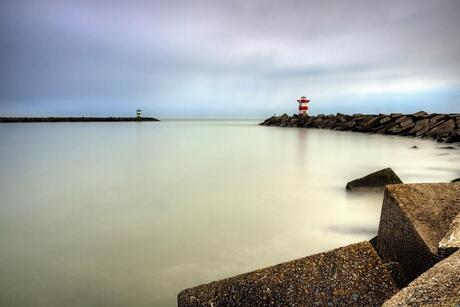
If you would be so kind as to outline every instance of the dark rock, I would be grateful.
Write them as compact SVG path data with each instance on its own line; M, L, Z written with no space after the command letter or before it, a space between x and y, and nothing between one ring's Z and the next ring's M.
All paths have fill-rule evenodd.
M458 148L451 146L443 146L438 148L440 149L455 150Z
M289 126L297 126L298 118L298 116L291 118L289 122Z
M386 130L387 133L390 134L396 135L401 133L405 128L400 126L398 123L395 123L396 125Z
M401 113L392 113L390 114L391 118L395 119L393 118L398 118L404 115Z
M407 120L408 118L409 120L409 117L404 115L404 116L399 117L394 121L397 123L401 123Z
M366 176L352 181L347 183L346 189L350 191L382 191L386 185L391 184L402 183L401 179L397 176L391 168L388 168L375 172Z
M384 127L383 125L378 125L380 126L377 126L373 128L372 127L372 132L377 133L379 133L377 132L381 130L385 128Z
M286 113L284 114L280 117L279 124L280 127L284 127L288 126L288 125L290 118Z
M446 143L455 143L460 142L460 129L457 129L453 134L446 139Z
M414 117L419 118L423 118L429 115L428 114L428 113L424 111L420 111L418 112L413 114Z
M439 115L435 115L430 118L430 122L429 123L431 128L435 127L435 124L438 123L445 121L443 120L448 116L441 114Z
M427 133L428 136L435 137L440 137L449 136L454 133L455 124L454 120L450 119L451 120L446 121L432 129Z
M378 253L384 262L397 262L401 264L407 277L411 281L439 261L438 244L447 232L452 221L460 210L460 185L453 183L437 183L435 184L410 184L388 185L385 191L379 227L377 247Z
M394 122L396 121L390 121L392 122L388 122L387 125L386 123L384 127L385 131L389 131L391 129L396 126L399 126L399 123Z
M455 183L460 182L460 178L458 178L453 180L450 182Z
M178 294L178 307L189 306L329 306L379 306L397 292L397 288L390 274L370 243L366 241L270 267L218 281L185 290Z
M410 148L412 149L419 149L419 147L415 145Z
M363 128L369 131L373 128L380 125L380 117L372 117L365 120L360 123L360 124Z
M417 122L414 127L410 130L410 134L414 134L417 136L423 135L430 129L429 124L429 119L424 119L417 121Z
M413 128L415 125L412 119L410 118L409 118L401 122L400 123L401 127L407 127L411 125L412 125Z
M384 124L392 120L392 118L388 116L386 117L385 117L381 119L380 118L380 123L383 124Z

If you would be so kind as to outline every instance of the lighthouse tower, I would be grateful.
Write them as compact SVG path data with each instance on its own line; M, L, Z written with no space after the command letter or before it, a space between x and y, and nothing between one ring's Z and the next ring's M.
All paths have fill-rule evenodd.
M311 101L304 96L301 97L301 98L297 100L299 103L299 115L308 115L308 103Z

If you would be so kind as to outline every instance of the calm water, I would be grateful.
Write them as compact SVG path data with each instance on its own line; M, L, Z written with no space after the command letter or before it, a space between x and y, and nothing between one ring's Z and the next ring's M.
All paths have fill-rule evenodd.
M255 121L166 121L158 123L94 123L0 124L0 306L175 306L177 294L181 289L370 238L376 234L381 204L381 195L351 196L344 189L347 181L385 167L392 167L405 182L426 182L447 181L460 176L460 151L445 149L435 142L408 138L306 129L259 127ZM409 149L416 144L420 149Z

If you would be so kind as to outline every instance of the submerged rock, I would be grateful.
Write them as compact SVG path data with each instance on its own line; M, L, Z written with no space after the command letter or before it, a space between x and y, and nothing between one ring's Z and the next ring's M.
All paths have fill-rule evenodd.
M383 191L384 187L389 184L398 184L403 183L401 180L391 168L386 168L368 175L364 177L357 179L347 183L346 189L350 191Z

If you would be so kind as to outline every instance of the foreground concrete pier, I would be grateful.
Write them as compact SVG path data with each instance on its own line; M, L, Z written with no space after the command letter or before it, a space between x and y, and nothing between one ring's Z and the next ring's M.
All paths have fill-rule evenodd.
M184 290L178 296L178 306L383 306L460 306L460 254L458 241L460 214L460 183L437 183L435 184L398 184L386 186L384 196L378 236L372 240L373 246L368 241L354 244L226 279Z
M179 306L322 306L376 306L380 305L397 291L397 287L393 281L390 274L370 243L366 241L281 264L271 267L182 291L178 297Z
M384 262L397 262L401 265L408 280L412 280L438 262L442 258L438 253L438 244L450 229L450 225L460 211L460 184L438 183L434 184L418 184L390 185L386 187L380 220L377 244L377 249Z

